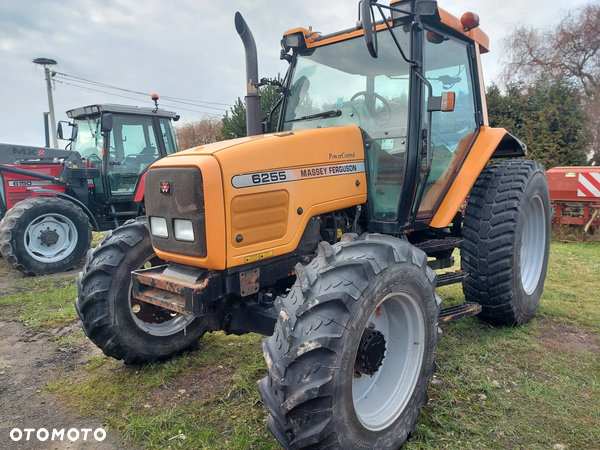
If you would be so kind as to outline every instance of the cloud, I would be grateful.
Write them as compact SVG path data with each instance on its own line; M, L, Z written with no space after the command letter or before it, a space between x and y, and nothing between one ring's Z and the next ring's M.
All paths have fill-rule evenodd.
M48 109L43 70L30 62L36 57L48 57L58 60L57 71L133 90L168 96L230 104L245 94L245 68L243 47L232 20L237 10L244 15L256 39L259 55L260 76L273 77L286 71L287 63L279 60L280 40L284 31L300 26L327 33L355 26L359 2L347 0L310 1L240 0L217 2L202 0L181 0L174 2L154 0L118 0L63 2L57 0L0 2L0 97L3 107L0 111L0 142L40 145L44 143L42 113ZM518 22L541 26L558 20L561 3L544 0L531 0L526 3L508 0L502 3L471 0L440 0L439 4L457 16L470 9L480 15L482 27L491 37L492 52L483 58L487 82L499 73L500 41ZM53 92L57 118L66 120L65 111L80 106L97 103L151 104L150 99L131 100L57 83ZM205 113L223 113L219 110L174 104L160 100L163 107L178 111L184 119L195 119ZM584 0L574 0L572 4L583 4ZM124 97L138 97L121 92Z

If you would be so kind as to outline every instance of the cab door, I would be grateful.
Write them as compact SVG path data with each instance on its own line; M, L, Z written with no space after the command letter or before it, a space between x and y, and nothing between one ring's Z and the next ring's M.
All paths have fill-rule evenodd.
M141 176L152 163L160 157L158 142L162 145L161 135L157 134L157 118L152 117L120 115L114 114L113 128L110 134L110 149L108 153L106 174L107 190L111 198L116 199L129 200L133 198Z
M476 65L475 50L472 44L429 30L426 34L425 44L423 50L423 63L425 76L432 86L431 96L440 96L446 92L454 92L456 100L455 107L451 112L434 112L432 116L431 155L431 168L425 186L423 199L418 207L419 219L431 217L450 186L473 144L477 136L480 125L477 87L479 82Z

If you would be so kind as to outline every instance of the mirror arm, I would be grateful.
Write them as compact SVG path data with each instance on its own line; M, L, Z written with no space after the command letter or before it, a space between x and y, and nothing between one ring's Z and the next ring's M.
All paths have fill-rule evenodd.
M384 8L395 11L400 11L394 8L376 3L375 5L378 9L388 30L390 33L394 42L398 49L404 61L413 66L420 66L418 61L411 60L407 57L397 39L390 25L388 20L386 19L384 14L383 9ZM411 16L415 14L410 13Z
M279 108L283 101L284 95L281 95L277 102L276 103L271 109L269 112L266 124L266 129L262 131L266 133L271 133L272 120L274 113L275 112L277 108Z

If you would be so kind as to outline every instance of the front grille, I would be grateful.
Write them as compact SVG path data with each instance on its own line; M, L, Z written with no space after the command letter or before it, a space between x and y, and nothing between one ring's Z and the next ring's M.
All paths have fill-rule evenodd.
M203 258L207 256L206 239L205 210L202 175L198 168L183 167L185 168L159 168L148 170L145 183L146 211L148 217L162 217L167 220L168 238L163 238L152 236L152 244L157 250L189 256ZM195 238L195 242L186 242L175 239L174 235L173 224L174 219L181 219L192 220Z

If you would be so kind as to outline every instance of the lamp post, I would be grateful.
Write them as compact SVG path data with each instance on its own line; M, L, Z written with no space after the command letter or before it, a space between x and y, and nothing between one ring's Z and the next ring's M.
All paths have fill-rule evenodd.
M41 65L44 67L46 83L47 83L47 90L50 118L51 127L52 143L53 148L58 148L57 130L54 109L52 93L51 79L55 72L50 72L49 66L57 65L57 61L47 58L37 58L32 61L35 64Z

